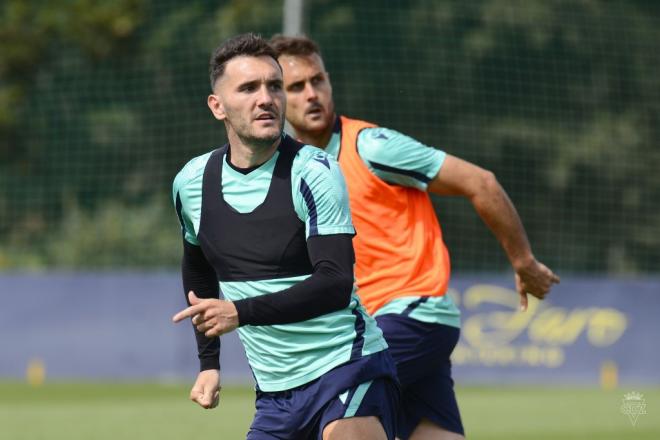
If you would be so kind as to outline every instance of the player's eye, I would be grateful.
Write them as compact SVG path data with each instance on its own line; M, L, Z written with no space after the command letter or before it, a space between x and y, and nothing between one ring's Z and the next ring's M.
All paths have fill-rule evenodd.
M249 93L253 92L256 90L256 86L253 84L248 84L241 86L239 89L240 92L244 92Z
M300 82L301 83L295 83L290 85L287 89L290 92L301 92L304 88L304 83Z

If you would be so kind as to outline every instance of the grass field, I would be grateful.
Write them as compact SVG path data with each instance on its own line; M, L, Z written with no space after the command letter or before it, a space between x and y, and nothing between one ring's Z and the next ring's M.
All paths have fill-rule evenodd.
M220 408L213 410L203 410L187 400L188 385L140 384L48 384L35 388L19 383L0 382L0 439L5 440L116 440L170 440L215 439L222 440L243 439L253 413L253 392L247 387L224 387ZM647 414L639 416L635 428L620 409L625 390L605 391L593 389L545 388L480 388L464 387L457 390L468 435L470 439L618 439L660 439L660 389L634 389L644 394Z

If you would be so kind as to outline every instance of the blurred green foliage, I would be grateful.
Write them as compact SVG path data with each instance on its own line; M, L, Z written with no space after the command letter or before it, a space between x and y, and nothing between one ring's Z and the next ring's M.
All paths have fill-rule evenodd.
M518 207L537 255L560 271L624 273L657 273L660 262L660 72L660 3L643 1L569 0L380 1L308 0L305 14L307 33L321 43L340 112L394 128L494 171ZM178 259L180 235L169 197L171 179L187 160L225 142L222 126L210 116L204 101L208 92L207 63L210 52L221 40L239 32L254 31L267 36L282 30L282 1L209 1L87 0L31 1L5 0L0 6L0 268L99 268L173 267ZM501 270L507 267L506 259L467 201L434 198L456 270Z

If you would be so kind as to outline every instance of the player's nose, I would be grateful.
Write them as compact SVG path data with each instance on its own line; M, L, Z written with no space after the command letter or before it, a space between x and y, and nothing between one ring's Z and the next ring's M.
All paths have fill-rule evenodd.
M311 101L319 99L318 98L317 92L310 82L307 82L305 86L305 94L308 101Z
M257 104L260 106L268 106L274 102L274 97L272 92L266 85L262 85L259 90L257 97Z

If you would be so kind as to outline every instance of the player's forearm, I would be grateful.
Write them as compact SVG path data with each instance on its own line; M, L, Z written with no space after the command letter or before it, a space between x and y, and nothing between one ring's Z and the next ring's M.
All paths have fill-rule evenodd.
M312 275L305 280L285 290L265 295L239 300L234 302L239 318L239 325L267 325L284 324L303 321L342 309L349 304L353 286L353 270L354 256L352 248L352 236L348 234L312 237L308 241L308 252L314 268Z
M234 301L238 313L239 325L268 325L285 324L303 321L342 309L348 305L352 288L352 279L345 277L340 277L330 274L322 268L304 281L292 287L276 293Z
M219 298L219 287L216 275L214 270L207 261L202 252L200 247L190 244L184 238L184 249L182 261L182 276L184 291L186 302L190 305L187 294L188 292L193 291L200 298ZM197 343L198 355L200 363L200 371L220 368L219 361L220 341L218 337L208 338L193 326Z
M475 209L481 218L498 240L515 270L522 268L531 263L534 259L525 229L515 207L493 174L485 171L480 183L480 190L471 196L471 201Z

